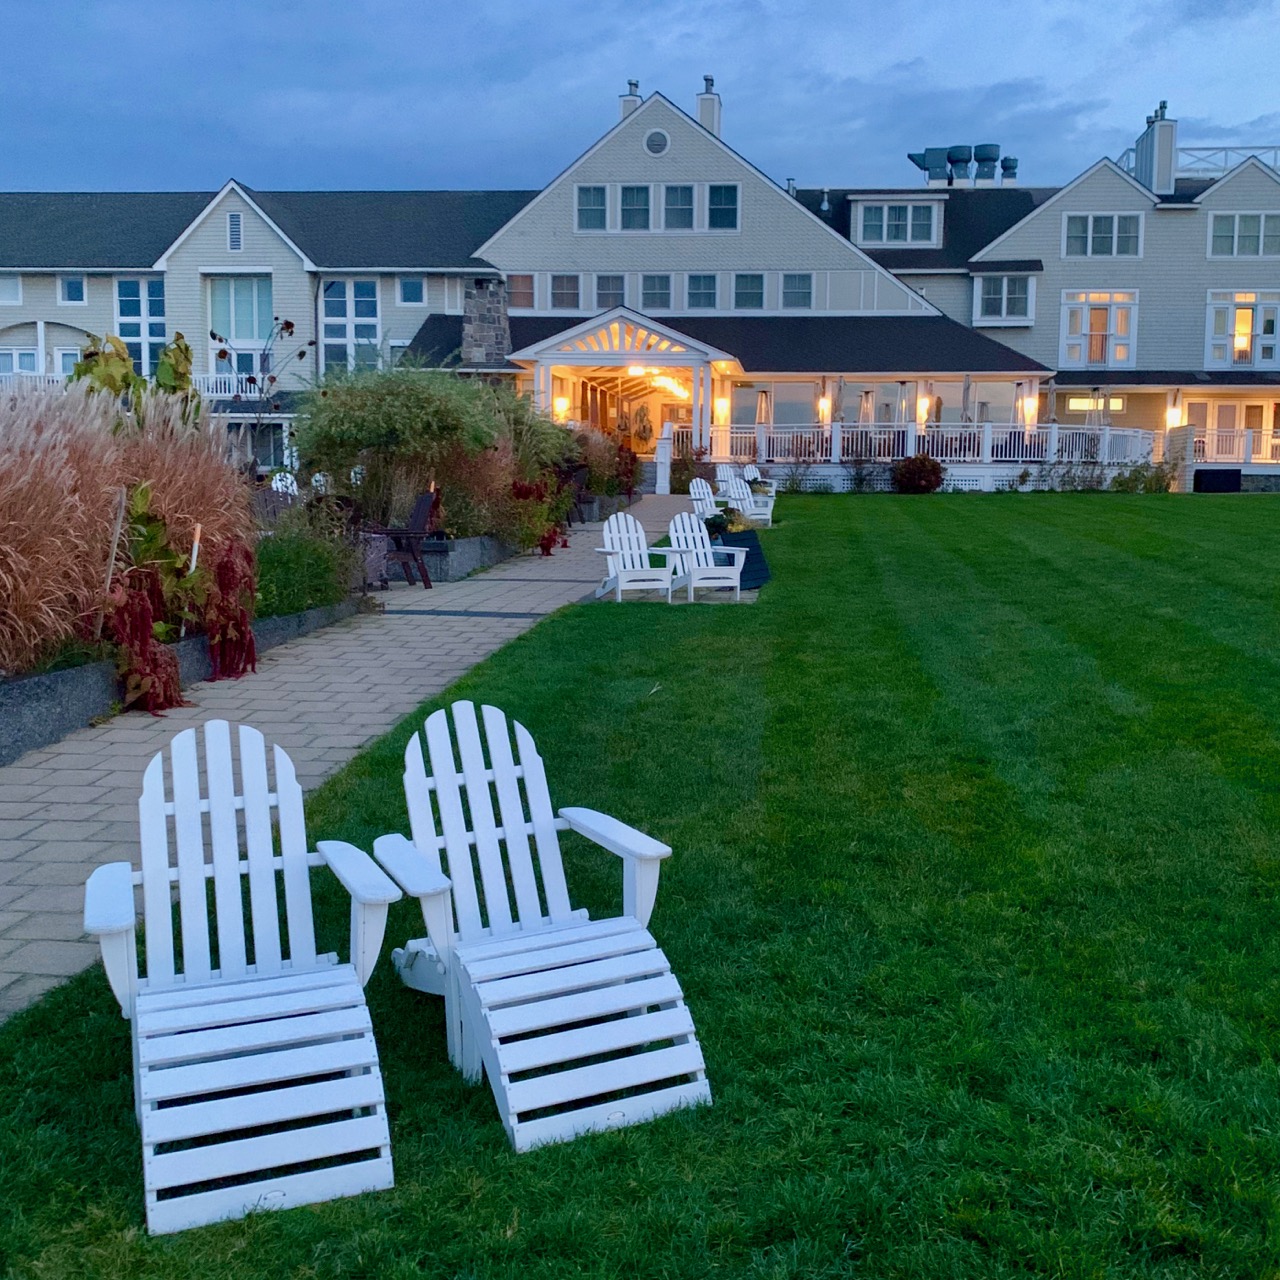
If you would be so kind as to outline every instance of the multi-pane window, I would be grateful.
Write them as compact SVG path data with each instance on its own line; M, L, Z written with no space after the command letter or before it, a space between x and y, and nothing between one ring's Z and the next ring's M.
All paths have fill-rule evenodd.
M931 244L934 239L934 208L932 204L904 204L869 204L861 206L861 243L915 244Z
M398 282L399 296L400 303L404 305L422 305L426 302L423 277L418 276L411 277L400 277Z
M534 278L532 274L512 274L507 277L508 305L512 308L534 308Z
M808 273L784 273L782 280L782 308L787 309L808 309L812 307L812 275Z
M581 231L605 230L607 225L606 187L602 186L580 186L577 190L577 228Z
M648 230L650 226L650 188L646 186L622 186L621 191L621 229L626 230Z
M688 309L716 308L717 304L717 278L715 274L690 274L687 281L688 297Z
M145 375L153 372L165 345L166 332L164 280L160 277L144 280L133 278L116 280L116 333L125 343L137 373Z
M1280 291L1211 291L1209 296L1206 351L1206 364L1211 367L1277 367L1277 322L1280 315Z
M1067 215L1065 222L1064 252L1067 257L1110 257L1114 256L1135 257L1139 255L1141 218L1138 214Z
M1065 367L1128 367L1134 365L1135 353L1134 335L1137 294L1132 291L1064 292L1061 352L1061 364Z
M694 211L693 190L692 185L669 185L665 187L664 220L664 228L670 230L688 230L693 228Z
M738 226L738 206L739 190L736 184L711 184L708 190L708 227L713 230L736 230Z
M671 309L671 277L666 274L644 274L642 278L642 306L645 310L658 309Z
M1211 256L1280 256L1280 213L1265 214L1254 213L1250 214L1214 214L1211 225Z
M81 305L87 303L85 276L62 276L58 278L58 300L61 305Z
M0 375L18 373L37 373L37 353L35 349L0 348Z
M734 308L739 309L761 309L764 305L764 275L759 273L741 273L734 276Z
M580 285L579 276L575 274L556 274L551 276L551 308L577 310L580 304Z
M1030 282L1028 276L984 276L980 282L979 319L1024 319L1029 317Z
M609 274L596 276L596 304L598 309L605 310L625 305L625 277L620 274Z
M327 372L376 368L379 363L380 340L377 280L327 280L323 286L323 332L322 337L324 364Z

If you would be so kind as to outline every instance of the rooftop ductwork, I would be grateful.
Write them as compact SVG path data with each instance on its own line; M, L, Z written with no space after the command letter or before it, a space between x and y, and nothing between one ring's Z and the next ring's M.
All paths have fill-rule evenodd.
M973 156L976 163L974 178L974 186L991 186L996 184L997 164L1000 158L1000 148L998 144L979 144L974 147Z
M1016 157L1006 155L1000 159L1001 177L1001 183L1005 186L1016 185L1017 177L1018 161Z
M973 158L973 147L965 145L955 145L947 148L947 158L953 184L968 181L970 174L970 165Z
M999 180L1011 184L1016 183L1017 160L1012 158L1001 160L999 144L986 143L973 146L930 147L921 152L908 153L908 158L925 174L927 185L933 187L968 185L971 177L971 164L977 163L972 175L972 186L995 186Z

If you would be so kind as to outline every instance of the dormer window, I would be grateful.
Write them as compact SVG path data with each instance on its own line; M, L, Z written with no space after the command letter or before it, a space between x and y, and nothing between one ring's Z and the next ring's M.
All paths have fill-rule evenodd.
M926 246L935 244L935 206L931 203L861 204L861 210L859 243L892 246Z
M242 250L242 216L240 212L228 212L227 217L227 247L229 252L238 252Z

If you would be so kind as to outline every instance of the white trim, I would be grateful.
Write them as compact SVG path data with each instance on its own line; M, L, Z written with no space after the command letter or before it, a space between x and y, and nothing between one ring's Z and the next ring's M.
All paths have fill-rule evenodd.
M916 249L938 249L942 244L943 204L934 198L913 196L873 196L850 195L851 209L851 240L861 248L873 248L879 251L894 251ZM876 241L863 239L863 211L870 206L886 210L889 205L905 206L908 210L907 227L908 239L891 241L886 238ZM915 240L910 238L913 216L911 211L918 206L931 208L931 237L927 240ZM882 231L887 232L887 213L882 222Z
M668 131L659 127L655 127L647 131L641 141L641 146L646 156L655 159L667 154L671 145L671 139ZM648 146L648 139L655 134L661 135L665 140L665 145L660 151L654 152Z
M661 217L660 231L664 233L677 234L692 234L698 231L699 187L711 185L697 182L674 181L657 184L661 197L659 205ZM666 219L667 215L666 191L672 188L686 188L690 191L691 203L690 211L691 221L689 227L668 227Z
M53 350L53 374L61 376L69 376L70 370L63 374L61 357L68 354L73 355L75 363L79 361L82 348L76 347L55 346Z
M1137 369L1137 347L1140 294L1136 288L1121 288L1110 286L1105 289L1090 289L1077 286L1061 289L1060 296L1059 340L1058 365L1060 371L1115 370ZM1107 360L1104 364L1092 363L1087 360L1087 347L1090 334L1087 323L1089 309L1106 305L1109 313ZM1069 335L1067 329L1067 315L1070 308L1080 308L1085 313L1080 335ZM1129 332L1123 336L1114 332L1114 316L1117 307L1127 308L1129 315ZM1076 362L1069 361L1067 354L1068 339L1078 339L1084 351L1085 358ZM1128 357L1122 362L1113 357L1116 337L1120 335L1129 347ZM1101 293L1108 295L1106 303L1090 300L1090 294ZM1068 294L1085 294L1084 301L1068 301ZM1115 301L1114 294L1130 294L1132 301Z
M166 271L169 256L185 242L212 213L226 195L232 192L240 196L281 240L301 260L304 270L315 273L318 269L301 248L294 243L235 180L229 180L210 200L172 244L168 246L152 266L151 271ZM244 268L239 268L236 273L245 273Z
M611 230L611 211L610 184L603 182L574 183L572 210L572 232L577 235L598 236L608 234ZM605 196L604 211L604 226L597 228L583 228L579 226L580 203L580 192L587 189L602 190Z
M973 275L974 285L972 292L972 327L976 329L989 328L1031 328L1035 325L1037 280L1034 273L1015 271L992 271ZM982 291L981 282L986 279L1002 279L1002 309L1007 307L1007 281L1011 278L1022 278L1027 280L1027 316L1009 316L1003 313L999 316L985 316L981 314Z
M885 267L878 263L830 225L793 197L770 177L660 93L655 92L628 115L619 121L574 160L528 203L474 251L474 257L483 258L496 240L541 205L553 191L568 181L581 164L596 153L624 128L634 124L656 102L660 102L701 133L728 156L740 164L798 212L840 244L862 268L873 271L913 295L923 304L922 310L902 313L940 316L944 313ZM739 221L741 226L742 211L740 202Z
M979 262L993 257L992 251L1037 217L1066 196L1083 182L1101 170L1106 170L1120 177L1145 198L1149 206L1154 207L1158 200L1155 195L1108 158L1104 157L1033 209L1020 220L973 255L969 262Z
M84 274L74 273L60 273L55 280L55 295L56 305L63 307L77 307L88 306L88 287L87 278ZM80 280L83 297L78 301L65 299L63 295L63 282L76 279Z
M1249 156L1219 178L1193 201L1193 205L1199 205L1211 195L1218 192L1223 185L1228 183L1245 170L1252 167L1257 169L1274 182L1280 185L1280 173L1254 156Z
M429 307L428 294L425 278L415 273L404 273L396 276L394 284L394 305L409 308L425 308ZM411 279L418 282L422 291L422 298L418 301L406 301L403 296L403 284Z
M1060 242L1060 259L1071 262L1087 260L1110 261L1138 261L1144 257L1145 239L1145 210L1113 210L1112 209L1066 210L1061 213ZM1137 217L1139 222L1137 254L1120 254L1114 251L1119 234L1117 220L1122 217ZM1092 253L1093 235L1093 220L1100 217L1109 217L1113 219L1112 243L1114 248L1112 254L1096 254ZM1068 222L1072 217L1082 217L1088 220L1086 234L1086 252L1082 254L1067 254Z
M1269 261L1280 259L1280 252L1268 254L1262 251L1265 245L1266 218L1271 217L1280 221L1280 208L1269 210L1244 209L1228 210L1206 210L1206 260L1216 262L1230 262L1249 263L1255 261ZM1256 216L1261 219L1259 229L1260 252L1256 254L1240 254L1236 249L1239 238L1238 219L1242 216ZM1233 250L1231 254L1220 255L1212 253L1213 237L1213 221L1220 216L1233 218Z
M197 273L202 276L242 276L247 275L260 276L273 274L273 266L264 264L238 263L239 264L201 266L197 268Z
M734 355L704 344L666 323L626 307L619 307L582 320L555 334L509 355L508 360L537 362L545 355L557 364L582 363L604 364L609 361L594 358L598 355L622 355L628 353L610 352L590 352L590 358L576 359L557 349L564 344L588 335L618 321L635 325L684 348L678 357L663 355L662 362L684 364L702 361L726 361L737 363ZM619 359L620 365L629 362Z

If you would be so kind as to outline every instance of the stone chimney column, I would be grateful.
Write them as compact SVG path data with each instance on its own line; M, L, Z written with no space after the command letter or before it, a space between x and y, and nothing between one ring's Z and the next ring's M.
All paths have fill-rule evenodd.
M502 365L511 349L511 345L505 281L499 278L484 277L468 280L464 289L464 309L462 331L462 364L488 367Z
M718 138L721 133L721 123L722 105L720 95L714 91L714 78L707 74L704 78L704 91L696 97L696 117L701 125Z

